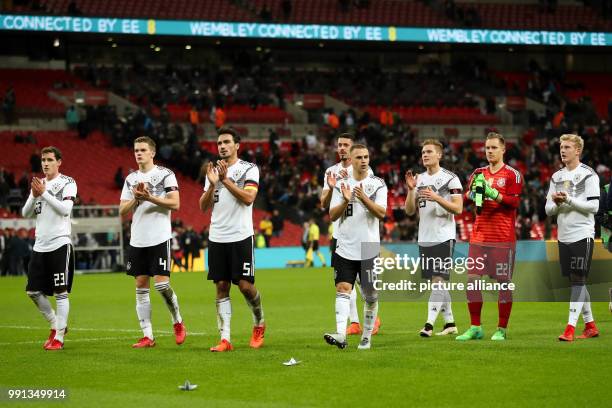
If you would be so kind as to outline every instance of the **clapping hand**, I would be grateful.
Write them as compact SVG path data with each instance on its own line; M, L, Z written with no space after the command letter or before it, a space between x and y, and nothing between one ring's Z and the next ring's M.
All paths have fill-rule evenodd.
M32 180L31 184L32 194L34 197L38 197L42 195L46 190L45 180L34 177Z
M331 189L335 188L337 181L336 175L334 173L330 172L328 172L326 176L327 183Z
M405 174L405 180L408 190L412 190L416 187L418 175L414 176L411 170L407 170Z
M352 193L350 188L351 187L344 183L341 183L341 190L343 197L347 202L351 200L352 194Z

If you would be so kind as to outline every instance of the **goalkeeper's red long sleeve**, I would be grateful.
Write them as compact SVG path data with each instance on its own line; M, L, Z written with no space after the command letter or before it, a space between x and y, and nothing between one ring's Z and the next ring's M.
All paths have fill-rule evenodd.
M518 208L520 203L520 198L521 197L512 195L512 196L507 195L503 195L502 197L501 204L511 208Z

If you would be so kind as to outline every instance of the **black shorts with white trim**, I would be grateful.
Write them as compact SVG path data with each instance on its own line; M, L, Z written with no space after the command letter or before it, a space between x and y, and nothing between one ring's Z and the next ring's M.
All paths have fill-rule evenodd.
M449 258L452 259L455 244L455 240L449 240L444 242L435 244L430 246L423 246L419 245L419 253L421 257L421 273L422 279L428 280L435 276L439 276L446 280L450 280L450 269L447 268Z
M40 291L49 296L53 295L58 289L66 288L67 292L71 292L74 273L74 252L71 244L66 244L55 250L50 252L41 252L33 251L28 267L26 291Z
M130 245L128 251L128 261L126 267L128 276L170 276L171 264L171 239L156 245L148 247L134 247Z
M220 243L209 241L208 252L208 275L207 279L215 282L224 281L230 281L235 284L238 284L240 280L245 280L251 283L255 282L254 255L254 238L251 236L241 241L226 243Z
M590 269L594 245L594 239L590 238L585 238L585 239L571 243L558 242L559 254L559 258L561 266L561 271L563 276L569 277L573 276L588 277Z

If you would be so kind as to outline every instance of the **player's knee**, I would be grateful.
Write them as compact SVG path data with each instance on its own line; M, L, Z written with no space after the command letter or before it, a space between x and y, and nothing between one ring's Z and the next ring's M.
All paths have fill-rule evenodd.
M350 283L346 282L340 282L336 284L336 286L337 292L344 293L350 293L352 290L352 286Z
M586 277L582 275L578 274L572 274L574 273L570 274L570 283L573 285L578 286L582 286L586 284Z
M67 287L65 286L58 286L54 288L54 294L59 294L67 292Z
M217 295L222 295L222 297L226 297L229 296L230 284L230 282L226 281L219 281L217 282L216 283L216 287Z
M157 291L161 293L167 291L171 289L169 281L165 281L163 282L156 282L154 285L154 286Z
M40 291L26 291L26 293L30 298L35 299L42 295L42 292Z
M362 288L364 301L368 303L374 303L378 301L378 295L377 291L373 288Z

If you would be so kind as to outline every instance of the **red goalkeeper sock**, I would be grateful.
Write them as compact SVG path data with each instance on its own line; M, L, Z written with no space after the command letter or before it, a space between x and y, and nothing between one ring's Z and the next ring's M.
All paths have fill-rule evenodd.
M483 303L482 298L482 294L480 290L468 290L467 293L468 308L470 313L471 325L476 326L481 326L481 312Z
M470 312L471 325L476 326L480 326L481 324L481 312L483 303L482 301L480 302L469 302L468 304L469 314Z
M500 291L498 295L498 314L499 318L498 323L498 327L503 328L507 328L508 323L512 308L512 295L511 291Z

